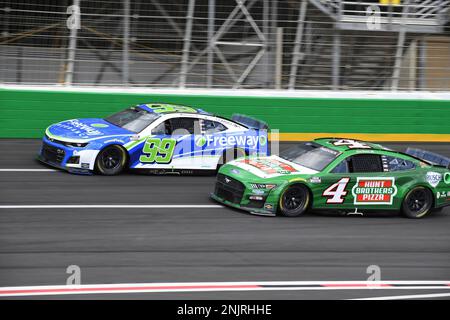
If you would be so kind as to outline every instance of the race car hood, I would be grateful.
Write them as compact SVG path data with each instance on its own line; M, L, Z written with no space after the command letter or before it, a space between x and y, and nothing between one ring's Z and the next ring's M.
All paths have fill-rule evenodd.
M310 175L318 173L318 171L299 165L274 155L267 157L253 157L237 159L223 166L224 169L228 169L230 173L245 179L266 179L275 178L280 176L297 175Z
M102 119L92 118L87 119L73 119L57 123L49 127L46 131L47 135L56 139L71 140L88 140L113 136L128 135L135 134L132 132L114 125Z

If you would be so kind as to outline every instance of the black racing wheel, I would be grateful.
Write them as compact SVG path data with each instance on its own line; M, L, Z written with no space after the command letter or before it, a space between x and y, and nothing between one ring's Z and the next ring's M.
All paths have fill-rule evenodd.
M417 219L421 218L425 216L432 211L433 200L433 196L432 192L428 189L424 187L416 187L409 191L405 197L402 204L402 212L404 216L408 218Z
M285 216L290 217L300 216L306 212L310 201L310 195L309 191L307 187L301 184L297 184L289 187L283 192L281 196L279 201L280 213Z
M96 171L104 175L116 175L120 173L124 168L126 163L126 159L127 159L125 150L119 146L113 145L105 148L106 149L101 150L97 157L95 165Z

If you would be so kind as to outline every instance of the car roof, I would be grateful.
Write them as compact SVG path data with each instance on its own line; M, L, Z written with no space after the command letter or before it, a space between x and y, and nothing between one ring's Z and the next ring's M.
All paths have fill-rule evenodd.
M342 154L350 154L354 151L381 151L393 153L398 155L404 157L425 163L429 165L433 165L430 162L420 158L407 153L394 150L390 149L379 144L369 142L356 139L346 138L335 137L331 138L319 138L314 140L314 142L319 144L330 149L340 152ZM351 143L356 142L361 144L365 147L356 147L345 144L335 145L335 142L339 142L338 141Z
M344 153L355 150L375 150L395 152L398 153L398 152L385 147L379 144L374 143L360 140L356 139L336 137L329 137L325 138L318 138L313 141L317 143L328 148L339 152Z
M199 114L206 115L213 115L199 108L194 108L189 106L177 104L167 103L162 103L154 102L150 103L140 104L136 106L149 112L154 113L162 114L183 113Z

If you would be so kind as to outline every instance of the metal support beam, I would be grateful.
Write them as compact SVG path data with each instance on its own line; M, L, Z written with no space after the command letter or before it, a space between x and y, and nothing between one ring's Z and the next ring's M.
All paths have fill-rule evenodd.
M303 0L300 7L299 12L297 24L297 28L295 42L292 57L291 69L289 83L289 89L292 90L295 88L296 79L298 70L298 63L300 58L300 54L301 47L304 31L305 20L308 2L308 0Z
M270 31L270 14L269 16L270 8L270 4L268 0L263 0L263 17L262 26L263 24L262 30L265 40L261 39L263 44L268 47L273 41L273 35L271 38ZM270 64L271 59L270 55L272 55L270 50L265 50L265 54L263 59L264 81L264 87L273 87L273 77L270 75L273 74L273 68L271 71Z
M159 0L150 0L150 1L161 13L164 18L175 31L180 38L184 38L184 34L182 30L174 20L165 9L158 1ZM196 46L192 43L191 44L192 49L193 49L197 50Z
M418 70L418 89L421 90L425 90L427 82L426 78L427 56L427 45L426 41L424 37L422 37L419 43L419 49Z
M332 89L335 90L339 90L340 84L340 77L341 55L341 35L339 30L335 30L334 32L333 39L333 47L332 68Z
M282 74L283 46L283 28L279 27L277 28L276 47L276 61L275 66L276 64L275 81L275 88L278 90L282 89Z
M179 85L180 88L185 88L187 75L191 42L192 30L193 20L195 5L195 0L189 0L188 9L186 19L186 26L184 40L184 44L182 54L181 69Z
M123 35L122 58L122 84L127 87L129 83L129 47L130 25L130 0L123 0L123 11L124 15L123 22Z
M406 36L406 26L405 24L408 17L408 9L410 4L410 0L406 0L404 6L402 14L402 20L399 33L398 32L398 37L396 53L395 58L394 71L392 76L391 87L391 91L395 91L398 89L400 77L401 67L404 49L405 40Z
M198 53L191 63L188 65L187 72L188 72L194 67L209 50L214 50L214 46L216 45L218 39L224 34L239 21L244 14L244 12L240 10L240 6L236 5L227 18L215 33L213 37L209 39L209 43L207 47L203 49L200 53ZM258 0L251 0L246 6L248 11ZM242 0L243 4L247 0ZM173 83L176 83L176 79Z
M215 25L215 0L209 0L208 3L208 41L207 64L207 87L210 88L213 86L214 62L214 56L213 45L212 40L213 40Z
M78 28L74 26L70 29L69 42L68 53L67 66L65 72L65 81L64 81L66 85L71 85L73 81L74 66L77 44L77 34ZM75 15L80 15L80 0L73 0L72 11L66 12ZM76 17L76 18L80 19L80 16Z
M409 90L413 92L416 88L417 82L417 45L418 40L413 40L411 43L410 49L409 62Z

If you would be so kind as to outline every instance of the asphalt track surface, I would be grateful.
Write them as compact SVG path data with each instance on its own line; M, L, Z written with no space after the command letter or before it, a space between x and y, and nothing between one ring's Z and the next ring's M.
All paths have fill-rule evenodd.
M80 265L83 284L172 282L361 280L367 280L366 268L370 265L380 265L382 280L450 280L450 208L421 220L409 220L392 213L381 216L348 217L326 214L309 214L298 218L260 217L227 208L197 209L175 208L130 209L10 209L0 208L0 287L13 286L64 285L68 276L65 269L70 265ZM79 204L186 204L216 205L209 197L214 184L214 176L156 176L130 173L114 177L74 175L59 171L49 172L0 172L0 205ZM108 294L61 296L65 299L93 298L162 299L339 299L449 292L434 290L381 290L225 292ZM2 139L0 143L0 169L41 169L46 167L33 160L41 142L37 140L18 140ZM395 149L404 150L407 145L422 148L450 156L450 144L385 144ZM62 297L45 296L50 299Z

